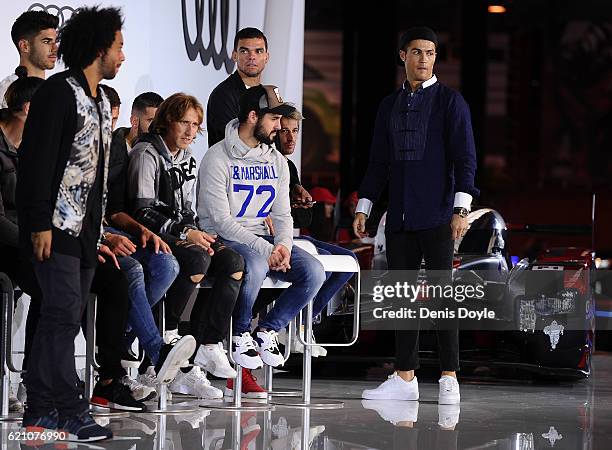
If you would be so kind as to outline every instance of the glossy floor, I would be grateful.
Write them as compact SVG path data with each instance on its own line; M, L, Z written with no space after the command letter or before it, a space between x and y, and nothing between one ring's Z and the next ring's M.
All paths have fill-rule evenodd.
M206 450L213 449L424 449L428 450L479 449L519 450L542 449L563 449L600 450L612 449L612 354L597 354L593 378L575 383L545 384L505 381L461 381L462 402L460 408L439 407L437 403L437 384L435 380L420 380L421 402L361 402L361 390L377 385L375 381L319 380L312 383L313 402L322 399L343 401L342 409L314 410L278 406L267 412L227 412L201 407L202 403L184 398L173 400L194 408L193 412L177 415L132 414L128 417L110 420L110 426L115 433L115 439L106 442L68 447L50 444L38 448L74 448ZM17 423L2 424L0 448L27 448L24 444L10 439L19 428ZM299 388L300 380L276 379L276 389Z

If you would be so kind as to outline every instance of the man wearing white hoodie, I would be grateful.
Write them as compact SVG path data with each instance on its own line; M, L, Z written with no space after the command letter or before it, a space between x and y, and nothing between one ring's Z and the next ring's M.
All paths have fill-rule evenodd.
M293 224L288 194L289 174L287 163L274 146L273 140L280 128L280 118L296 108L283 102L276 87L259 85L247 90L241 98L239 116L226 125L225 139L211 147L204 156L199 169L197 209L202 229L219 236L224 244L240 253L245 261L245 273L233 316L232 356L239 364L248 369L260 368L263 362L274 367L284 364L283 357L278 348L277 331L285 327L316 294L325 280L324 268L317 259L298 247L293 247ZM249 333L253 305L263 282L267 275L293 284L280 295L272 309L259 323L252 337ZM264 221L269 214L272 218L275 228L275 235L271 237ZM226 394L232 392L230 382Z

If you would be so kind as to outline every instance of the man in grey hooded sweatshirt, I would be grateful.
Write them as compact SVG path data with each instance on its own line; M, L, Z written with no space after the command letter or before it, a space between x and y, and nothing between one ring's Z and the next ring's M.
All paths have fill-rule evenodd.
M283 102L276 87L259 85L251 88L241 97L239 116L226 125L225 139L211 147L204 156L199 169L197 212L203 230L218 235L225 245L235 250L243 256L246 270L233 316L233 330L232 355L241 366L251 369L262 367L262 362L275 367L285 362L278 349L277 331L286 326L308 302L312 300L325 280L324 269L317 259L300 248L293 246L293 224L288 194L289 178L288 166L282 155L274 149L273 139L280 128L280 118L295 108ZM266 276L293 283L277 300L274 307L259 324L252 338L249 333L253 305ZM275 236L269 236L265 221L268 214L272 217L275 227Z

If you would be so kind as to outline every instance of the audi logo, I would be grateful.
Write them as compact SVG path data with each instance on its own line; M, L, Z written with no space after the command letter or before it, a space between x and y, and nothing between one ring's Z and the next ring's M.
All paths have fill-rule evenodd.
M62 28L65 23L71 16L75 11L75 9L69 6L65 6L49 5L46 6L40 3L33 3L28 9L28 11L36 10L39 11L44 11L50 14L56 15L59 19L59 23L58 28Z
M231 53L233 49L233 37L239 29L240 0L231 1L227 0L208 0L208 7L206 12L205 0L194 0L195 38L192 42L190 34L190 24L188 18L188 9L186 0L182 0L182 20L184 41L187 54L190 61L195 61L198 56L205 67L211 62L217 71L224 66L228 74L232 72L235 64L231 58ZM229 40L230 26L230 20L234 16L235 30L231 40ZM205 37L204 30L205 21L209 31ZM217 49L217 38L220 37L220 45ZM235 8L230 7L231 3L235 4Z

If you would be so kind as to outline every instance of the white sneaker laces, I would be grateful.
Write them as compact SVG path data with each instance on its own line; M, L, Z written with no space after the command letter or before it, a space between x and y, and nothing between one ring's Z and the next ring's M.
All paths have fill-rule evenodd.
M256 351L255 346L252 338L248 332L244 332L244 333L238 336L235 336L236 341L236 345L239 347L244 347L247 351L252 349Z
M441 379L440 384L443 390L446 391L450 392L453 391L454 387L454 383L453 380L447 377Z
M268 336L269 340L269 344L270 350L274 351L275 350L279 352L278 333L275 331L269 330L271 331L263 332Z

